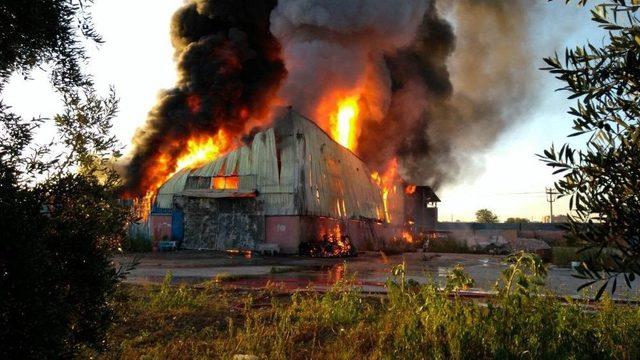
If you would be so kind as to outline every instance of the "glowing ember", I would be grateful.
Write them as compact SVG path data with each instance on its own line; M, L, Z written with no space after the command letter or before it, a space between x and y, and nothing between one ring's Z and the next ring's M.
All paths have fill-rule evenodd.
M408 195L414 194L416 191L416 185L408 185L405 189L405 193Z
M407 242L409 243L413 243L413 236L410 232L404 231L402 234L402 238Z
M350 150L354 151L357 145L356 138L356 122L359 114L358 99L357 97L350 97L339 101L337 112L331 115L330 123L331 129L331 134L334 140Z

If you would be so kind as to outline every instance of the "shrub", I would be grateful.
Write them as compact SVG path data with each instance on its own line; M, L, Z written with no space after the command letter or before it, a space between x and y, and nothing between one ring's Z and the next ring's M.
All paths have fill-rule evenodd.
M0 333L0 358L10 358L17 354L29 358L43 358L65 356L73 353L81 346L100 346L102 336L111 319L112 313L109 301L122 274L113 267L110 256L122 233L118 231L126 213L95 179L70 175L28 190L18 188L10 180L0 183L0 226L3 230L3 238L0 244Z

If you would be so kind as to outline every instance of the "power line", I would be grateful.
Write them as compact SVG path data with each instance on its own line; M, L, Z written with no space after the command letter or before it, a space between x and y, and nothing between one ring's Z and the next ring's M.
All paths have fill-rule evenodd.
M520 195L538 195L542 196L546 194L545 192L515 192L505 193L485 192L484 195L489 196L501 196Z
M549 222L553 224L553 203L558 199L554 196L558 194L553 188L547 188L546 187L545 192L547 196L547 202L549 202L550 206L550 218Z

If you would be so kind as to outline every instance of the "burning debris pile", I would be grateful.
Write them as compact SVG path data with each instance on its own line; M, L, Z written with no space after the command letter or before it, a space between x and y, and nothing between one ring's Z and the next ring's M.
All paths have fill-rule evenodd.
M512 71L512 64L525 62L525 0L408 0L400 2L381 0L330 1L326 0L190 0L174 15L171 31L179 77L175 87L162 92L145 125L134 136L134 149L126 169L127 196L151 201L162 184L182 169L194 169L245 145L277 118L281 105L290 105L297 111L308 116L334 140L364 160L383 201L371 218L389 223L399 222L403 195L410 195L402 180L438 187L441 183L455 180L459 168L474 164L467 154L486 148L512 120L527 99L528 73ZM315 252L341 253L348 243L343 236L324 234ZM349 217L343 198L335 202L339 217ZM400 237L411 242L413 234L408 233Z
M313 257L322 257L326 258L333 257L352 257L357 255L357 251L348 235L343 235L340 227L336 225L334 228L329 231L324 232L319 240L315 241L304 242L300 244L300 254Z

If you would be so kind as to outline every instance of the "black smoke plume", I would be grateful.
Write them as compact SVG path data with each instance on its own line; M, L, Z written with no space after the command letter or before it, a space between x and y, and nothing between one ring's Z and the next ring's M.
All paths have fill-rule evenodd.
M384 169L394 157L399 160L401 174L410 182L434 186L457 181L463 168L467 177L479 169L476 156L488 149L503 132L522 118L521 113L531 101L532 69L528 52L528 18L535 5L529 0L361 0L339 1L315 0L280 0L271 17L271 30L282 43L289 73L280 94L288 102L326 128L326 111L322 110L323 99L330 98L337 88L347 95L359 94L361 115L356 153L368 162L374 170Z
M532 100L533 77L528 45L528 13L536 8L530 0L277 0L191 0L174 15L172 37L178 63L179 79L176 88L162 92L158 104L150 113L146 125L136 133L133 156L127 170L128 189L137 196L157 186L174 170L176 159L187 149L186 140L195 134L213 134L223 128L232 139L239 139L270 116L276 97L315 120L326 130L328 121L324 103L334 104L340 97L358 94L361 113L356 153L371 165L372 170L383 170L394 157L399 160L401 174L410 182L437 187L460 180L462 170L469 177L480 166L475 156L487 150L506 129L517 123Z
M161 92L158 103L149 113L146 124L136 132L134 139L134 151L126 169L126 188L131 196L140 196L160 184L175 168L177 159L187 150L187 139L195 135L215 135L221 128L232 138L239 137L250 123L268 117L270 105L286 73L279 43L269 31L269 16L277 0L254 1L248 0L191 0L174 15L171 28L171 34L178 70L178 81L175 88Z
M397 106L406 107L406 89L415 90L409 101L415 101L416 87L422 88L426 99L422 113L416 118L396 150L405 173L410 180L435 186L460 180L462 176L472 175L484 165L475 158L490 147L502 133L522 121L524 112L536 100L532 93L536 83L529 44L529 16L536 11L536 5L526 0L452 0L441 2L455 23L455 37L447 23L440 17L434 7L429 11L412 47L387 59L396 88L389 114L397 110Z

